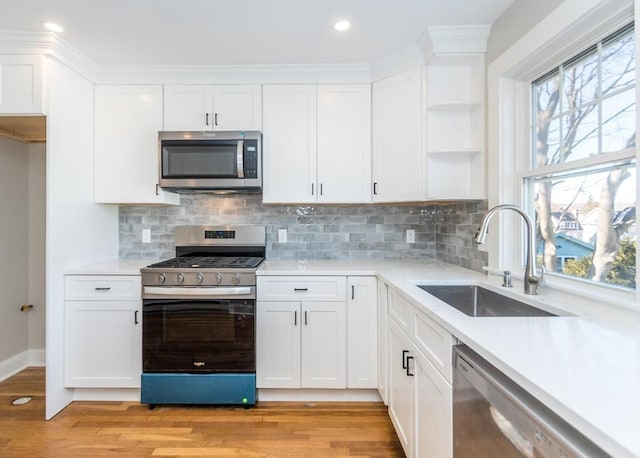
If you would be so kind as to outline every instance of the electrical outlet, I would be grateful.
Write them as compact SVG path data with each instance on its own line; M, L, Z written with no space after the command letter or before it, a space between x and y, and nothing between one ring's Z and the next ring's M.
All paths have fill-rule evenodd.
M287 243L287 229L279 229L278 232L278 242L281 243Z
M406 242L409 243L415 243L415 230L409 229L406 232Z
M151 230L149 229L142 229L142 243L151 243Z

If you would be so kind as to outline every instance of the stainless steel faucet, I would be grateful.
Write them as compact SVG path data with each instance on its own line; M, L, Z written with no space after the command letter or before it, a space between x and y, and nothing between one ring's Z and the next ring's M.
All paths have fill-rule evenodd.
M535 295L538 291L538 287L541 283L542 279L542 275L538 276L536 270L533 224L528 214L521 208L515 205L509 204L502 204L494 207L488 211L484 218L480 227L474 237L475 242L479 244L484 244L488 228L488 223L494 214L502 210L511 210L521 215L526 222L527 236L526 263L524 278L524 293L530 295Z

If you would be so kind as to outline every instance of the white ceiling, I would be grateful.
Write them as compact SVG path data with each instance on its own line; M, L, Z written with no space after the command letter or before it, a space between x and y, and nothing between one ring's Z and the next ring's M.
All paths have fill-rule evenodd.
M416 43L429 26L492 24L514 0L0 0L0 31L44 32L41 22L47 20L57 22L66 29L59 36L100 65L223 65L368 63ZM340 19L348 19L352 24L351 30L341 34L333 30L333 24Z

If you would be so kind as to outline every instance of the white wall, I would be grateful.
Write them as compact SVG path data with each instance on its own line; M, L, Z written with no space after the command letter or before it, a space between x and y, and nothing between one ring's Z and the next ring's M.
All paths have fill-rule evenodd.
M92 83L49 56L46 60L46 83L48 96L47 111L47 150L46 173L47 177L46 220L46 290L47 314L46 331L46 418L50 418L72 401L74 392L63 387L64 301L64 271L70 267L118 258L118 209L114 206L103 206L93 203L93 189L94 87Z
M30 365L44 365L45 333L46 312L45 291L45 213L46 182L45 178L46 162L46 143L34 143L28 145L29 166L28 195L28 219L29 223L28 234L28 303L34 305L34 309L28 313L28 347L30 351Z
M28 321L27 314L20 311L20 306L28 302L28 261L27 257L28 237L28 171L29 163L28 148L26 144L0 136L0 380L24 368L27 357L28 341L27 325Z

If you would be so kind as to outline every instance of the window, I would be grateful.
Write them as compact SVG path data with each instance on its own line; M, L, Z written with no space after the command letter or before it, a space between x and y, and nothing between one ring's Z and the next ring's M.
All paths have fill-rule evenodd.
M544 265L548 273L631 289L636 289L636 144L635 41L632 24L610 35L531 83L532 116L531 131L531 167L524 175L525 205L534 210L537 230L536 247L538 262Z

